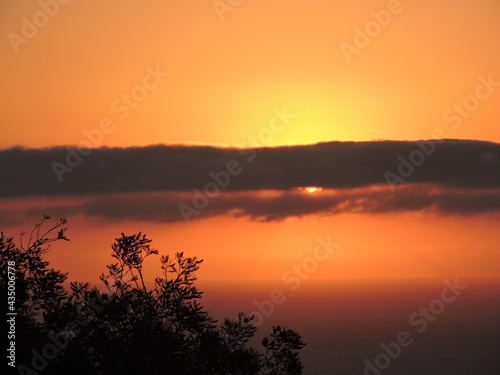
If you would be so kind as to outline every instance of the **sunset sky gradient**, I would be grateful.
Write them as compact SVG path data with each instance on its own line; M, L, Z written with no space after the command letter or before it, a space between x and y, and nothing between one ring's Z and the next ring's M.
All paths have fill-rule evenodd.
M362 29L374 19L373 12L386 12L392 2L372 1L360 3L261 1L243 2L232 10L218 14L212 2L123 1L119 7L110 2L91 1L60 4L55 15L25 43L13 43L9 32L23 36L23 27L42 9L35 2L3 1L1 16L2 39L1 44L3 86L0 101L3 129L0 146L32 148L63 146L123 147L156 144L212 145L250 147L309 144L320 141L418 140L436 137L500 142L498 105L500 94L490 87L491 95L466 117L452 121L444 115L474 93L483 80L500 81L499 5L498 1L424 1L401 2L389 22L360 53L352 54L348 63L340 46L343 42L355 46L356 27ZM213 278L228 277L227 271L240 278L274 278L281 270L306 255L318 234L327 233L350 249L321 269L321 277L436 276L452 271L472 276L496 274L491 258L498 260L498 243L491 216L498 217L495 212L477 213L474 218L464 214L411 211L376 213L337 212L335 216L311 215L260 223L247 216L236 219L225 215L190 224L163 224L143 219L135 224L133 209L127 217L101 218L75 212L68 215L74 236L86 237L90 231L97 246L89 252L103 260L106 246L124 225L153 233L159 247L190 249L207 260L204 271ZM49 211L56 216L60 201L75 203L90 197L57 196L57 191L85 169L85 160L62 183L44 169L53 197L23 197L2 200L2 225L29 226L37 218L20 214L22 210ZM439 271L417 261L430 256L440 260L444 270ZM124 100L145 83L148 87L139 103ZM361 257L377 258L386 266L367 270ZM379 171L395 170L399 162L396 151ZM205 173L186 192L203 188L202 181L212 181ZM69 247L76 254L88 244L74 240ZM247 257L257 257L262 266L248 268ZM95 220L105 220L109 228L104 234ZM93 168L82 177L92 185ZM87 267L72 270L83 278ZM101 122L108 121L106 133L99 130ZM276 119L276 113L289 114L289 118ZM176 180L176 174L163 175L163 179ZM385 184L380 194L393 194ZM28 166L13 165L20 174ZM337 268L346 261L349 267L340 272ZM359 165L352 165L351 173L358 174ZM158 76L144 81L154 70ZM222 236L215 228L227 228ZM198 236L184 235L195 230ZM64 155L54 161L64 162Z
M198 277L214 291L226 282L263 284L263 291L286 285L283 275L313 255L318 238L331 238L339 247L301 281L310 285L350 281L369 284L373 280L410 280L455 278L499 278L500 249L498 230L500 211L500 4L499 0L337 1L247 0L217 11L212 0L160 1L68 1L55 7L44 23L40 2L5 0L0 4L0 71L2 78L0 97L0 223L4 231L17 237L21 229L28 232L43 214L69 218L68 243L55 245L49 257L54 267L68 272L71 281L96 281L111 261L109 244L122 233L146 232L162 255L179 251L205 259ZM198 214L185 221L179 204L193 205L193 197L214 179L208 172L225 171L231 159L241 168ZM421 139L434 146L420 166L394 186L387 184L386 171L397 172L402 157L408 160ZM355 45L360 33L378 17L387 17L364 48ZM159 270L158 259L150 259L145 272L151 280ZM358 52L346 56L343 45L356 46Z

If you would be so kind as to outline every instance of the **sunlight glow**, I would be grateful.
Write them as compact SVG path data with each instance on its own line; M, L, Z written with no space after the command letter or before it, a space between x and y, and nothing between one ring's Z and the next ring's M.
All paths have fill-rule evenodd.
M322 187L310 186L308 187L304 187L299 189L302 190L304 190L309 193L313 193L317 192L322 191L323 188Z

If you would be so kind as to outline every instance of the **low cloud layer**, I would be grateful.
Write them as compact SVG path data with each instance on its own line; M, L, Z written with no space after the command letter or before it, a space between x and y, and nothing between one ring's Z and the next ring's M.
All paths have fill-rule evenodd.
M377 214L382 213L423 211L441 215L455 214L464 215L492 213L500 213L500 189L479 191L461 190L443 190L432 185L407 185L391 193L384 186L353 189L327 190L310 194L304 191L271 191L223 193L211 198L189 193L140 193L90 197L83 199L75 199L73 204L67 200L59 204L53 201L46 208L40 207L21 210L0 210L0 225L29 221L35 222L44 214L68 217L83 215L89 218L116 221L126 220L147 222L168 223L191 221L224 215L247 218L258 221L279 221L291 217L303 217L309 215L333 215L345 213Z
M226 191L285 190L300 186L321 186L325 188L351 188L391 182L393 186L408 183L436 184L452 188L479 189L500 189L500 144L477 141L445 140L439 143L432 141L413 142L393 141L351 142L332 142L313 145L250 149L158 145L145 147L117 148L103 148L92 150L76 150L63 147L31 150L18 148L0 151L0 198L31 196L47 196L158 192L203 190L210 183L216 183Z

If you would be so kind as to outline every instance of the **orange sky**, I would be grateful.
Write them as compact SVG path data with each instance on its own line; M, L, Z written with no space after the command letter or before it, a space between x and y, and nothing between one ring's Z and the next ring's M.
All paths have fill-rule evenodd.
M290 286L328 279L394 279L462 277L498 277L498 214L485 214L471 216L455 215L441 216L424 212L402 213L397 214L344 214L329 216L312 215L299 218L289 218L279 222L261 223L242 218L223 216L184 223L167 224L126 221L110 222L106 220L75 215L70 217L68 236L72 241L55 244L50 255L54 267L70 271L70 281L90 279L97 282L99 276L112 261L110 244L123 232L130 234L144 231L153 241L153 245L163 256L184 250L186 255L206 259L198 273L202 281L235 281L239 280L272 281L274 285ZM19 208L58 205L63 199L48 201L43 198L29 202L12 201L11 205ZM146 274L152 279L160 273L159 256L152 256L146 264ZM323 250L317 251L319 240L339 244L330 254ZM29 231L31 222L7 228L7 234L16 236L19 228Z
M124 146L157 143L208 143L238 145L268 126L275 108L285 107L298 117L267 144L298 144L329 140L414 139L432 137L434 128L443 128L447 137L500 141L498 104L500 93L493 93L455 130L443 118L444 112L474 93L481 75L500 82L500 25L498 21L500 4L497 0L465 1L402 0L391 20L348 64L340 46L342 42L354 45L355 27L363 29L373 18L370 12L387 10L388 1L343 2L339 1L245 1L219 18L212 1L121 1L119 7L113 2L92 1L69 1L31 38L14 47L7 34L23 35L23 16L31 20L40 10L38 3L7 0L0 5L0 70L3 78L0 96L0 118L3 128L0 147L19 145L38 147L78 143L83 139L82 130L97 128L101 118L110 117L117 126L96 145ZM148 66L170 73L157 87L147 92L146 98L123 119L111 108L113 103L142 83Z
M442 116L476 92L484 77L500 83L500 4L497 0L401 1L398 12L373 40L347 63L340 43L353 44L357 27L362 29L374 18L370 12L388 9L388 1L244 1L220 19L211 1L120 1L120 5L95 0L69 1L26 43L13 46L8 33L22 35L23 17L30 19L41 10L37 2L3 1L0 7L0 68L3 88L0 92L0 119L2 126L0 148L74 145L86 139L82 132L97 129L101 120L109 117L114 129L96 142L95 146L141 146L160 143L241 145L270 126L278 108L296 116L269 140L259 142L264 146L309 143L334 140L415 139L432 138L439 127L446 137L500 142L500 88L482 89L478 107L462 116L458 127ZM55 246L54 265L70 272L70 278L94 278L110 263L109 243L122 232L146 231L162 252L182 250L207 260L200 273L208 279L278 279L295 264L299 264L314 250L316 236L329 236L342 247L321 265L311 278L328 278L489 276L497 275L498 253L497 218L481 214L473 218L403 213L374 215L354 214L325 217L314 216L264 224L224 216L190 224L96 223L82 217L69 218L71 243ZM125 114L116 108L123 108L123 95L146 92L142 102ZM151 69L169 73L151 79ZM3 201L2 206L22 204ZM42 199L42 206L53 203Z

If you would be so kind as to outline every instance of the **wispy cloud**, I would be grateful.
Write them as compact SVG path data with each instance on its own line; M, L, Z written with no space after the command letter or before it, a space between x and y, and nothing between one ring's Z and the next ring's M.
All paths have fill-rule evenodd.
M235 217L244 217L258 221L279 221L291 217L302 217L313 214L326 215L335 215L345 213L377 214L384 213L425 211L440 215L456 214L463 215L491 213L500 213L500 189L475 191L456 189L446 189L432 185L407 185L395 192L389 192L383 186L351 189L327 190L311 194L304 191L291 190L287 191L277 191L231 192L222 194L211 200L208 206L189 219L194 220L205 219L222 215L229 215ZM189 193L165 192L167 193L134 193L75 198L73 204L69 199L59 202L53 200L45 207L39 204L34 208L27 208L23 210L0 210L0 224L11 224L28 220L36 220L43 214L68 217L82 215L90 218L117 221L123 220L166 223L182 222L184 220L178 208L179 203L192 205L193 194Z

